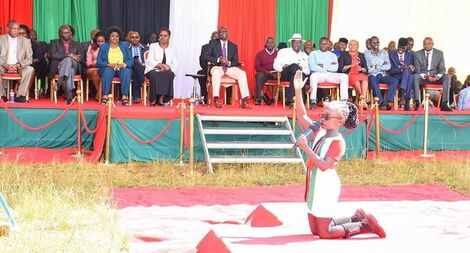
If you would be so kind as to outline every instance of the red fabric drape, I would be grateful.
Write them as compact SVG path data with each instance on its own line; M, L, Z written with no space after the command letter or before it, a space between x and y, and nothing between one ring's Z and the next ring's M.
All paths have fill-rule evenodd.
M255 82L254 77L255 77L254 60L257 52L264 48L266 38L270 36L275 37L276 9L276 0L239 0L235 1L231 0L219 0L219 14L218 23L219 27L224 26L228 29L229 35L229 40L238 45L239 60L246 65L243 68L247 74L250 91L250 96L254 95Z
M332 18L334 2L334 0L329 0L328 13L328 38L331 38L331 32Z
M0 0L0 25L2 28L2 34L5 34L7 32L6 25L9 20L16 20L18 23L27 25L30 28L32 28L33 20L33 0Z

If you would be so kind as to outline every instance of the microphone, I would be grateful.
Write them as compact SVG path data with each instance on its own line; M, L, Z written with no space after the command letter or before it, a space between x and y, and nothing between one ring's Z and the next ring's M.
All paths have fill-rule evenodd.
M318 121L313 121L311 125L310 125L308 129L304 134L307 137L312 134L312 133L316 131L321 127L321 123ZM296 149L299 145L299 143L297 142L293 145L292 149Z

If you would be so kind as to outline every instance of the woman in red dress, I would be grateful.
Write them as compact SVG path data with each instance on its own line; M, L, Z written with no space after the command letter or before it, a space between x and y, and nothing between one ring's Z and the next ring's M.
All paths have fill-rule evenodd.
M368 88L367 65L365 59L364 54L358 51L359 45L356 40L351 40L349 43L349 51L345 51L341 52L339 59L339 73L345 73L349 75L349 85L355 89L357 96L361 97L365 99L367 96Z

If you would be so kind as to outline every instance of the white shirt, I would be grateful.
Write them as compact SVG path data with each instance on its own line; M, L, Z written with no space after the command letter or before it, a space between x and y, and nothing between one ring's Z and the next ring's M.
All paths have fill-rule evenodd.
M278 51L278 53L274 61L273 66L274 69L279 72L282 72L284 64L285 65L298 64L302 68L302 72L307 75L309 75L310 71L308 63L308 56L306 53L301 50L299 52L295 52L291 47L289 48L284 48Z
M7 34L9 44L8 51L7 64L12 65L18 63L17 52L18 39L16 37L14 38L8 35Z
M165 52L166 62L166 64L170 66L172 72L176 74L177 68L177 55L176 50L170 43L169 46L165 49L161 48L159 43L151 43L148 52L148 56L146 60L146 65L144 73L145 74L154 69L154 68L157 64L162 63L163 57L164 52Z

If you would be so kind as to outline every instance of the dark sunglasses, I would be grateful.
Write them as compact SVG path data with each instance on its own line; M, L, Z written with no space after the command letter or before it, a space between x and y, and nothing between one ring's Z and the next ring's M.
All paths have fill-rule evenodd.
M339 117L335 117L330 115L331 114L320 114L320 116L319 114L320 118L326 120L324 121L328 121L333 118L340 119Z

